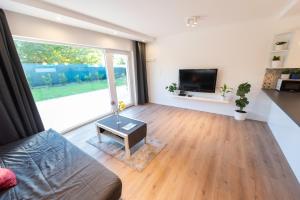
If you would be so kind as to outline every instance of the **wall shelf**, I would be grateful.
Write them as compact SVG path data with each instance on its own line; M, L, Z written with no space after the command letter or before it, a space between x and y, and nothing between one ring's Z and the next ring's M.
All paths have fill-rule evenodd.
M288 57L290 52L289 52L291 44L292 32L287 32L289 33L283 33L275 35L273 40L272 47L269 60L270 58L269 64L270 62L270 68L272 68L272 61L274 56L279 56L280 58L280 68L282 68L286 67L286 61ZM276 43L278 42L287 42L287 44L280 50L276 50Z
M273 53L285 53L289 51L290 50L286 49L284 50L275 50L271 52Z
M172 96L172 97L181 99L190 100L202 101L209 102L219 103L228 104L230 103L230 100L228 99L223 100L225 99L223 99L219 96L204 97L202 96L191 96L193 97L184 96L174 95L176 94L170 96Z

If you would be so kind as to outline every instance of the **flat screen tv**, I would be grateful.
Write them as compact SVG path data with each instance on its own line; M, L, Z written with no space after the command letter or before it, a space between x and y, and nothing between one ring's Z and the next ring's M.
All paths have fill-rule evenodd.
M179 72L179 88L180 90L196 92L201 92L214 93L215 91L217 76L217 69L180 69Z

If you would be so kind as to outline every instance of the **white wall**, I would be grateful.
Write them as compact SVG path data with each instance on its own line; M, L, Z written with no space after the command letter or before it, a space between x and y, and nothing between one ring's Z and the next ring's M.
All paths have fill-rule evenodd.
M218 68L219 72L218 76L217 87L224 83L236 88L240 83L248 81L252 86L252 91L250 97L251 103L248 108L250 118L265 121L267 120L270 105L264 100L265 96L260 91L262 85L265 69L268 67L271 47L274 34L285 31L289 31L298 26L300 17L295 17L279 21L278 20L268 19L256 21L252 21L236 24L232 24L202 29L201 28L179 34L161 38L157 38L157 40L147 46L147 65L150 102L211 112L228 115L232 115L235 108L234 103L228 105L224 104L195 101L178 99L171 96L164 90L165 86L172 82L178 82L178 70L180 67L191 68Z
M5 11L11 31L14 36L18 36L36 39L61 43L65 43L83 45L96 47L103 48L114 49L128 51L132 51L132 44L131 40L125 39L120 38L100 33L66 25L45 20L33 17L12 12L8 11Z

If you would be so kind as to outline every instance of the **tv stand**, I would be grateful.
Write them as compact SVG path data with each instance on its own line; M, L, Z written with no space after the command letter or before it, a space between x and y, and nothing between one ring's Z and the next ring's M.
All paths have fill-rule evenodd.
M209 102L219 103L228 104L230 103L230 99L223 99L219 94L203 95L188 95L186 94L183 96L179 94L177 95L174 95L176 94L170 96L181 99L190 100L202 101Z
M181 92L177 95L182 96L186 96L186 92L182 90L179 91Z

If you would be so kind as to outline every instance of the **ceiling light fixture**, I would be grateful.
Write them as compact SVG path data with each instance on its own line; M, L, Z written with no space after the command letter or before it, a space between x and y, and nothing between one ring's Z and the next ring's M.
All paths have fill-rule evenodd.
M186 26L191 27L196 27L199 23L199 21L204 17L200 16L190 16L192 17L188 17L186 20Z

